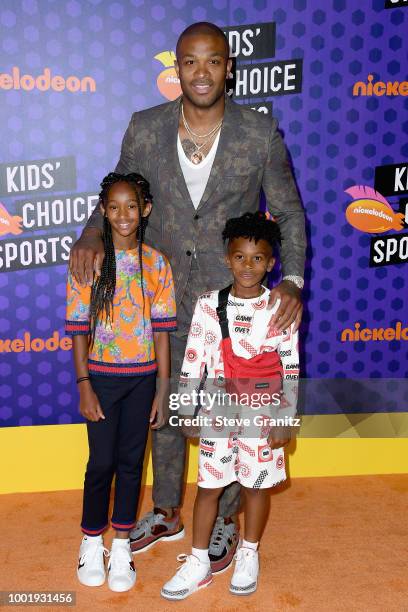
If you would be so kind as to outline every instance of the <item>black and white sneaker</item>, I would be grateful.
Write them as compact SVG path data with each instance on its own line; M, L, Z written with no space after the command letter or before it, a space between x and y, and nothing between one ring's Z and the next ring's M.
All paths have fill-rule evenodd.
M105 581L106 573L105 575L104 556L108 556L108 550L104 548L103 543L102 535L94 537L84 536L80 546L77 570L78 581L85 586L101 586Z
M108 567L108 585L111 590L117 592L124 592L130 590L134 585L136 581L136 573L130 548L130 543L129 539L124 539L114 538L112 542L112 547L109 556L110 557Z

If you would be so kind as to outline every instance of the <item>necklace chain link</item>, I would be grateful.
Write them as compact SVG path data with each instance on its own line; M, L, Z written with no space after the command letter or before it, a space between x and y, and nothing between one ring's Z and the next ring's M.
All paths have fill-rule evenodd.
M190 127L185 117L183 104L181 104L181 110L182 118L184 126L192 141L195 147L195 151L190 155L190 161L197 165L204 159L204 155L201 151L215 136L222 126L223 120L212 129L208 134L202 135L195 134ZM196 138L204 138L205 140L199 146L195 139Z

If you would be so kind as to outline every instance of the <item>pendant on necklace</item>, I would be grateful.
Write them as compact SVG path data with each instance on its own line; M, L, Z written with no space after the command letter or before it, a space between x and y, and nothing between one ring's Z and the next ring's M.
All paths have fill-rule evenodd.
M191 155L190 160L196 165L200 163L201 163L204 158L203 154L200 152L195 152Z

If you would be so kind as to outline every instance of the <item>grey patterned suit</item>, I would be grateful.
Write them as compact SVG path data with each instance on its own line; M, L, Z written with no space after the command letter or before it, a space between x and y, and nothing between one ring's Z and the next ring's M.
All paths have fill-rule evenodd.
M123 140L120 159L115 170L122 173L139 172L149 181L154 199L145 241L160 250L169 258L174 274L177 305L178 331L172 335L172 375L177 376L180 370L195 301L201 293L227 285L231 278L224 259L221 231L227 219L258 209L260 189L264 190L269 210L277 220L282 236L281 259L284 274L303 276L306 241L303 212L283 141L277 130L277 121L233 102L226 96L225 113L218 147L207 185L197 210L193 206L178 160L177 145L180 99L133 114ZM185 440L175 428L166 427L153 433L154 502L158 507L180 506L184 466ZM232 514L239 504L235 483L224 492L220 502L220 513L225 516ZM98 207L89 219L87 227L102 227L102 217Z

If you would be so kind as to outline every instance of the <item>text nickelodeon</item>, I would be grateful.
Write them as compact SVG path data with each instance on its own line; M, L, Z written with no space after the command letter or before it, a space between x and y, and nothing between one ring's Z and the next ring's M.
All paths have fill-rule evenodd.
M51 337L45 339L41 338L32 338L31 333L27 331L24 333L22 338L7 339L0 339L0 353L12 353L49 351L51 352L59 350L68 351L72 349L72 338L65 336L60 336L59 331L54 331Z
M96 82L92 77L86 76L81 78L71 75L65 78L60 75L51 76L51 72L50 68L44 68L43 73L35 77L29 74L25 74L21 75L20 68L13 65L11 73L0 72L0 89L7 90L18 90L31 91L35 89L42 92L50 90L57 92L68 91L72 93L79 92L96 92Z

